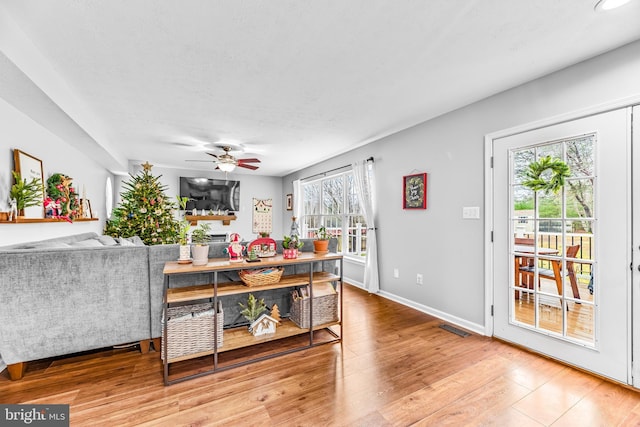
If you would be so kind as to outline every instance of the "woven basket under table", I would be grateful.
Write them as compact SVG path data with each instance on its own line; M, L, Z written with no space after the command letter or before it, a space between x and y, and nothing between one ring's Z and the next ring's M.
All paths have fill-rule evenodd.
M237 273L244 284L250 287L268 285L278 283L280 280L284 270L281 266L277 268L272 268L253 270L241 270Z
M214 316L213 303L202 303L167 308L168 317L167 326L167 350L170 360L179 357L206 351L214 350ZM217 320L217 348L223 347L223 326L224 316L221 302L219 302ZM162 348L162 357L164 360L164 342ZM164 340L164 323L163 325L162 336Z
M318 295L314 295L313 302L313 324L314 326L337 322L339 319L338 307L339 295L337 292L329 292L329 293ZM297 325L302 328L309 328L310 298L293 300L292 297L290 315L290 319Z

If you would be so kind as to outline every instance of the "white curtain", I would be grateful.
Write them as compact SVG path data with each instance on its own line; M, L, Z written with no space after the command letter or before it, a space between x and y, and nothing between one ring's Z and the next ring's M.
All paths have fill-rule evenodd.
M307 235L307 231L304 222L301 217L302 213L303 205L303 200L302 185L301 180L293 180L293 209L292 216L296 218L296 222L298 226L299 237L303 238Z
M379 280L377 251L376 230L375 225L377 218L377 204L375 198L376 191L375 184L375 175L373 158L365 161L355 162L352 165L354 178L361 206L367 225L367 248L365 261L364 280L364 287L371 293L375 293L379 292Z
M293 216L294 216L300 220L300 215L302 215L302 182L297 178L293 183Z
M301 180L293 180L293 214L297 219L297 220L300 225L301 216L302 212L303 200L302 187Z

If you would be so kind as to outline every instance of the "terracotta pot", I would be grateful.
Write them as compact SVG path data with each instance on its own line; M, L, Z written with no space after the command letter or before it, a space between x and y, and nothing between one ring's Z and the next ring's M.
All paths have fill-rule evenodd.
M324 254L322 253L327 253L328 251L329 240L315 240L313 241L314 247L314 252L317 253Z

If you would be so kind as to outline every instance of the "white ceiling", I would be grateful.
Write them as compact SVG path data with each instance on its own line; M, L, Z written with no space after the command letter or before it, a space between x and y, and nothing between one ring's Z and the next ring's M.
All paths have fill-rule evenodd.
M146 161L165 167L211 169L214 163L191 163L186 159L210 159L203 151L222 153L214 146L232 144L240 157L260 157L260 170L246 173L281 176L486 97L639 39L640 0L608 13L594 13L595 0L243 0L0 0L0 95L78 147L97 156L111 171L126 170L127 160Z

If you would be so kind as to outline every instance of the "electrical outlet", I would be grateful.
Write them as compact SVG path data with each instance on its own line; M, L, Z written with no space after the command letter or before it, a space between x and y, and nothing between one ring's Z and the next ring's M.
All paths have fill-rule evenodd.
M423 275L421 274L417 274L416 279L416 283L419 285L423 285Z
M399 279L399 270L398 268L394 268L393 271L393 277L397 279L398 277Z

